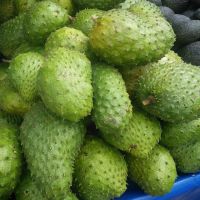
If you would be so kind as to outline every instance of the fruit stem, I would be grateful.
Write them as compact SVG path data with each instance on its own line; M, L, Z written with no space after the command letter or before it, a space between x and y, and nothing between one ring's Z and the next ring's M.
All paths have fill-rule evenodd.
M142 101L142 104L145 106L147 106L156 102L156 100L154 96L148 96L148 98Z

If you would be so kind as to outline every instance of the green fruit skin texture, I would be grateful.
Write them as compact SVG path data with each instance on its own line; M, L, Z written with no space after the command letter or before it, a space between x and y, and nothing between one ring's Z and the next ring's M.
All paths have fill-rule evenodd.
M16 200L49 200L46 197L42 196L41 192L40 191L36 185L35 180L32 179L30 175L31 174L26 174L28 175L25 175L16 189L15 195L16 193ZM62 200L78 200L76 196L73 194L67 194L67 197Z
M9 71L8 73L11 81L14 86L25 101L33 101L37 96L37 76L39 71L43 64L44 58L40 54L32 52L28 52L30 53L21 54L12 60L12 61L9 67Z
M1 37L0 44L0 52L6 57L12 57L12 55L14 52L20 45L22 43L25 41L23 27L24 17L26 16L22 15L20 15L0 25L0 39Z
M177 170L183 173L195 173L199 171L200 169L200 143L198 140L197 142L193 142L175 147L170 150L171 153L175 161L177 166Z
M75 186L79 195L81 200L109 200L122 195L126 190L127 168L126 163L123 156L116 150L112 147L104 143L101 139L95 138L88 138L85 142L84 146L82 147L81 152L76 161L75 166L75 171L74 175L75 179Z
M85 117L89 115L93 106L93 101L92 76L91 66L90 62L85 55L79 52L75 51L68 50L63 48L60 48L50 51L44 63L44 67L40 71L38 77L38 87L39 93L44 103L48 109L55 113L59 116L68 120L76 122Z
M96 54L107 62L113 64L117 66L133 66L142 65L159 60L166 54L173 45L175 39L175 35L172 28L168 22L162 17L158 16L147 17L143 15L125 10L119 10L113 10L109 11L100 18L97 21L91 33L90 38L90 43L93 50Z
M185 144L194 142L199 141L200 141L200 118L187 122L182 122L174 124L172 123L164 123L163 125L163 129L161 143L167 147L170 148L174 148L181 145L185 145Z
M62 27L69 22L69 18L68 14L66 10L55 3L50 1L44 1L34 4L33 7L27 12L24 24L24 28L27 40L30 42L34 44L43 44L50 33Z
M2 119L0 119L0 138L1 136L0 145L0 153L1 157L0 176L1 182L0 195L0 199L4 199L5 197L9 198L7 197L12 193L18 182L21 174L22 160L22 156L19 142L17 138L18 134L18 132L14 127L10 125Z
M13 17L14 17L15 13L14 2L14 0L1 0L0 3L0 24L8 20Z
M7 113L16 115L23 116L30 108L30 104L23 100L22 98L16 91L11 84L7 76L7 74L0 82L0 109Z
M135 157L139 157L144 158L148 156L151 151L158 143L161 137L161 130L160 123L156 119L145 114L134 110L133 112L133 116L130 122L123 129L119 130L114 133L108 132L102 132L101 134L102 136L105 140L106 141L120 150L124 151L128 153L129 153Z
M172 122L189 121L199 117L200 115L200 98L199 94L200 86L199 87L200 79L200 70L198 67L183 63L174 63L162 65L158 63L159 64L152 64L152 66L148 67L138 81L138 85L136 94L138 103L142 106L143 109L152 114L160 118L165 121Z
M113 67L106 64L97 64L93 66L93 78L94 100L94 104L92 116L95 123L97 127L103 132L110 133L108 132L114 133L125 126L131 120L132 114L132 107L130 99L128 94L126 90L125 84L121 75L118 70Z
M16 10L18 14L23 13L25 12L33 6L38 0L15 0L15 4L14 2Z
M95 8L103 10L108 10L113 8L118 4L124 1L122 0L91 0L93 1L89 0L74 0L75 4L81 9L88 8Z
M59 5L67 10L69 14L73 14L74 7L72 1L73 0L51 0L51 1L56 3L59 4Z
M128 167L129 171L129 176L131 180L136 182L144 191L145 192L154 196L159 196L169 192L172 188L174 183L177 176L176 168L175 163L172 157L168 151L164 147L157 145L152 151L148 158L135 158L131 155L127 156Z
M86 36L80 31L73 28L66 27L62 27L64 28L59 29L51 34L47 40L45 47L46 52L48 52L52 50L54 48L62 47L70 50L74 50L78 51L82 53L86 53L88 49L89 40L90 39Z
M73 23L73 27L77 29L82 31L84 33L89 36L92 30L94 25L95 25L95 20L103 15L104 11L97 9L85 9L80 11L76 14L75 19Z
M21 116L7 113L1 110L0 111L0 118L4 119L7 123L13 125L17 126L21 124L22 120L23 120Z
M20 136L25 156L28 164L28 168L31 172L31 176L35 178L36 184L37 186L46 197L46 198L51 199L57 200L64 199L68 193L72 183L72 176L73 170L74 160L77 155L82 144L85 133L85 128L83 122L75 123L59 119L48 113L48 112L42 103L39 103L34 105L31 109L31 111L26 114L24 121L21 128L21 132Z

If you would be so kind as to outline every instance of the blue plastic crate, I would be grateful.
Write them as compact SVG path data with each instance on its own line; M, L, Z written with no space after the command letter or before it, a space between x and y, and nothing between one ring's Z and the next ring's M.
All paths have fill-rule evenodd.
M171 192L163 196L159 197L153 197L149 195L145 195L136 185L131 185L126 193L120 198L116 199L117 200L200 200L200 172L199 174L189 175L180 176L177 180Z

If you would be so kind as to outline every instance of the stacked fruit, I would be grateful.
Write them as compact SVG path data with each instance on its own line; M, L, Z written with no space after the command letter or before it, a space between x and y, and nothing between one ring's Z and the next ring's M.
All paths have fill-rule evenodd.
M161 6L161 1L131 0L73 0L54 0L50 1L22 0L2 0L0 4L0 51L2 55L2 61L0 65L0 148L1 161L0 168L0 199L9 199L11 194L15 194L17 200L95 200L110 200L123 194L127 187L127 177L138 184L145 192L154 195L162 195L170 191L177 176L177 171L187 173L197 172L200 168L200 68L184 62L176 53L171 50L175 42L175 34L172 27L163 15L167 9L163 7L159 8L155 4ZM178 6L174 4L175 9L179 10ZM178 36L177 44L181 40ZM164 1L168 6L169 1Z

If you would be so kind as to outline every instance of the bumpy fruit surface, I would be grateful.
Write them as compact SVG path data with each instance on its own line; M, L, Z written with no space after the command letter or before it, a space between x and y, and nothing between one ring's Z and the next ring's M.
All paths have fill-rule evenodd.
M150 67L146 68L144 73L139 79L136 93L139 104L148 112L162 119L162 120L172 122L189 121L199 117L200 115L200 108L199 110L200 98L199 94L200 86L199 87L200 79L200 70L198 67L188 64L182 63L175 63L167 64L163 65L159 63L157 64L152 64Z
M8 198L15 188L19 180L21 174L22 160L21 151L19 142L17 138L18 134L18 132L14 127L10 125L2 119L0 119L0 135L1 139L0 144L1 164L0 171L1 186L0 191L0 199Z
M44 58L40 54L32 52L28 52L30 53L21 54L12 60L12 61L9 67L9 76L12 83L24 100L29 101L33 101L37 96L37 76L39 71L43 64Z
M23 148L30 172L32 177L35 177L36 184L43 194L49 199L64 199L69 192L72 181L72 176L73 170L74 160L76 156L79 151L81 145L85 134L85 128L83 122L75 123L59 119L48 113L48 112L42 103L38 103L32 107L30 112L26 114L24 121L21 128L21 139Z
M59 4L59 5L67 10L69 14L72 14L74 9L74 7L72 1L73 0L51 0L51 1L56 3Z
M0 3L0 24L8 20L14 16L15 14L14 0L1 0Z
M125 84L120 73L113 67L106 64L97 64L93 66L93 80L94 98L93 119L97 127L103 132L110 132L112 133L123 127L128 124L132 116L132 106L128 94L126 90Z
M82 200L108 200L121 196L126 189L127 169L126 163L123 156L116 150L112 147L105 144L102 140L95 138L88 138L85 143L82 149L80 154L77 159L75 165L75 185L77 189L78 193Z
M130 155L129 155L127 159L128 163L129 173L131 180L135 181L146 193L153 195L162 195L166 193L170 192L177 176L176 167L173 159L169 152L164 148L158 145L152 151L148 158L135 158Z
M75 51L68 50L64 48L59 48L51 51L48 55L45 61L44 66L39 72L38 81L39 93L43 101L48 109L60 116L71 121L78 121L83 118L90 114L93 104L93 94L91 78L92 79L91 65L90 62L85 55L79 52Z
M27 12L24 24L25 35L26 35L27 40L34 44L43 44L45 40L49 35L52 32L62 27L69 21L69 17L67 11L56 3L49 1L43 1L41 2L35 3L31 9Z
M38 0L15 0L15 2L14 2L16 10L18 14L25 12L33 6Z
M146 17L146 15L142 15L137 13L137 12L118 9L109 11L100 18L95 25L91 33L90 38L90 42L91 46L96 54L103 59L109 63L115 64L117 66L128 66L143 65L151 62L156 61L163 57L169 50L173 45L175 36L172 28L170 25L163 17L159 16Z

